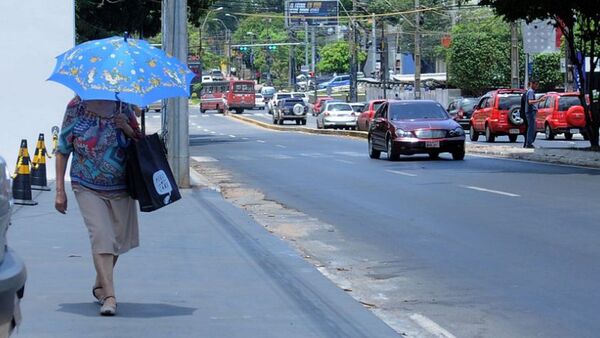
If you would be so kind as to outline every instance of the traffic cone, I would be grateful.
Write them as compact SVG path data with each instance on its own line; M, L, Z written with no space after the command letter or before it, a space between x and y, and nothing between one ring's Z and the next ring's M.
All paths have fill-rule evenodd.
M38 204L32 199L30 168L30 160L27 148L27 139L22 139L16 169L13 179L13 183L12 190L14 202L16 204L33 206Z
M40 132L38 139L32 163L31 174L31 189L36 190L50 191L51 189L47 186L46 167L46 156L51 159L51 157L47 152L44 140L44 134Z

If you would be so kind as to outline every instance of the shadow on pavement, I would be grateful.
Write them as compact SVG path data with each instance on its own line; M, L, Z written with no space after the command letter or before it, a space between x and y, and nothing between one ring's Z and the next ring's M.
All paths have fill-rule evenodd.
M155 318L181 316L191 316L198 308L193 308L166 304L148 303L138 303L118 302L117 316L127 318ZM99 305L91 302L87 302L83 303L67 303L59 304L59 309L56 311L75 314L90 317L99 317Z

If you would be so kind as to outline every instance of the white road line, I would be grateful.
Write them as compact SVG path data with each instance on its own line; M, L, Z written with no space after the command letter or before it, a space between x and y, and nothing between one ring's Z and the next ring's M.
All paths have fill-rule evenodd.
M415 313L410 316L410 318L427 331L437 337L442 338L457 338L455 336L445 329L430 319L418 313Z
M335 161L347 164L354 164L354 162L348 161L347 160L335 159Z
M214 131L210 131L211 134L216 134L216 132Z
M219 133L220 136L225 136L225 134L223 133Z
M412 177L416 177L418 175L401 171L393 170L385 170L388 172L400 175Z
M353 152L334 152L334 154L342 155L346 156L355 157L364 157L365 155L365 153Z
M198 116L197 114L191 114L190 117L195 118L199 117Z
M244 140L249 140L249 138L245 137L241 138Z
M262 140L257 140L258 143L266 143L266 141Z
M191 159L198 162L217 162L218 160L212 157L204 156L192 156Z
M235 135L229 135L229 137L233 138L237 138L236 137Z
M286 146L280 145L276 145L276 147L283 148L288 148Z
M281 154L267 154L263 156L274 159L291 159L294 157L290 156Z
M193 126L197 126L197 123L192 122L191 125Z
M155 115L151 117L154 119L159 119L162 117L159 115Z
M461 187L478 191L492 193L506 196L513 197L520 197L520 195L506 192L488 189L474 186L467 186L461 185Z
M210 131L209 129L203 129L203 131L207 132L211 132Z
M202 129L204 127L200 126L196 126L198 130L199 129Z

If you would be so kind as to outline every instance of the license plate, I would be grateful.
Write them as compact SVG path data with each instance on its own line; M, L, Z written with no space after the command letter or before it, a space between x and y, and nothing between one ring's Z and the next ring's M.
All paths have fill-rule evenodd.
M439 148L440 146L440 142L438 141L426 141L425 146L427 148Z
M579 129L573 128L574 129L570 129L570 133L573 134L579 133Z
M509 132L509 134L519 134L520 132L520 130L518 129L510 129Z

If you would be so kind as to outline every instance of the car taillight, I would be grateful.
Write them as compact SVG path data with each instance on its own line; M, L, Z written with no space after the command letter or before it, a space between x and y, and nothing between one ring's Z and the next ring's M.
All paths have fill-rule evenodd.
M355 117L357 115L353 112L352 111L351 116Z
M457 114L458 118L462 118L460 119L464 118L464 112L461 108L460 110L458 110Z
M328 116L331 114L329 112L325 112L324 115L324 116Z

